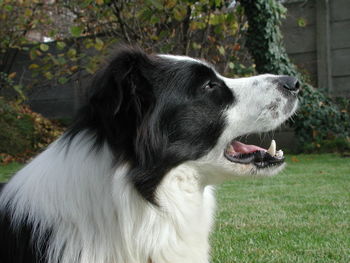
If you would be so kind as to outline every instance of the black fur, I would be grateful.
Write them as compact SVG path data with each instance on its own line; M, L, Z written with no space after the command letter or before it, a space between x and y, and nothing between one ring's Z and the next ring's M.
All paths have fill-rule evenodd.
M43 263L47 262L45 258L46 245L50 235L49 231L47 232L45 240L42 241L40 246L35 242L35 238L33 235L33 228L31 223L22 224L18 227L14 228L11 223L11 215L7 213L2 213L0 216L0 263Z
M95 140L94 147L97 152L105 142L114 153L115 163L128 162L131 166L130 179L140 194L151 203L156 204L155 191L165 175L170 169L185 161L198 159L212 149L223 130L224 126L223 110L234 102L234 95L210 67L199 62L187 60L176 60L165 57L153 55L148 55L137 49L122 48L113 57L106 67L97 74L92 84L88 102L78 113L76 119L64 136L68 142L72 142L73 138L81 132L88 132L94 136ZM0 263L31 263L46 262L45 257L46 243L50 236L49 231L41 247L31 241L36 240L32 235L33 227L29 221L15 230L11 227L11 215L3 211L0 217Z
M0 216L0 263L39 263L43 262L45 252L46 241L49 239L49 231L46 236L47 238L42 242L42 246L38 247L34 242L34 238L32 235L33 226L29 223L24 224L15 230L14 226L12 225L11 216L8 212L1 211ZM0 195L1 191L6 184L0 182Z
M155 203L155 190L168 170L185 161L197 159L207 153L215 144L222 131L224 124L221 114L226 107L233 103L234 97L232 93L216 75L210 67L194 61L175 61L166 57L148 55L137 49L123 48L115 55L105 69L98 73L92 86L91 95L88 103L79 113L75 122L66 135L70 139L83 130L87 130L96 135L96 148L107 142L115 154L116 161L129 161L133 167L130 178L141 195L150 202Z

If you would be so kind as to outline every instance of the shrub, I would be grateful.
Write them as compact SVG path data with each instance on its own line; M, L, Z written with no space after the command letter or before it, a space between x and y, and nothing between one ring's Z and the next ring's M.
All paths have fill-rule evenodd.
M349 100L343 99L341 104L335 103L332 99L321 92L313 89L310 85L304 85L301 98L300 99L300 107L295 122L293 124L298 140L300 151L313 152L341 152L350 151L350 116L348 110Z
M63 129L57 122L51 121L39 114L31 111L27 105L20 105L14 102L7 102L4 98L0 98L0 163L7 163L11 161L24 161L37 152L38 152L44 148L62 133Z

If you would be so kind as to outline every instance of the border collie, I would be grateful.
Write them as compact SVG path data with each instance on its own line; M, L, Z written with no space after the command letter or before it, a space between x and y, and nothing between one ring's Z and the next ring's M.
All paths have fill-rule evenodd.
M65 134L16 174L2 190L0 200L0 263L31 263L208 263L210 259L208 236L213 224L215 205L213 185L238 176L261 175L274 175L284 167L283 151L276 151L274 140L268 150L252 145L246 145L236 140L239 136L273 130L292 115L296 111L299 83L295 78L287 76L265 75L236 79L225 78L216 72L213 66L203 61L183 56L163 55L148 55L136 48L120 48L105 68L98 74L93 82L87 103L79 112L75 121Z

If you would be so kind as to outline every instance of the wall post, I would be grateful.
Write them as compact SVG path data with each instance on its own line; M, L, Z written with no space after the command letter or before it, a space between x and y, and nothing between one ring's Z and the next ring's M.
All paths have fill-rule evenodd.
M333 91L332 82L331 55L330 36L330 19L329 0L316 0L316 10L317 14L316 18L317 34L317 43L316 41L317 49L317 69L318 87L327 91L331 96Z

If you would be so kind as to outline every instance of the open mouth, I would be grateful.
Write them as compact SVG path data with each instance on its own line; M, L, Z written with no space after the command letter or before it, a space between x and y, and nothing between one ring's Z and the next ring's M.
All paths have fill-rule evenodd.
M272 139L269 149L265 149L254 145L247 145L235 140L228 145L228 146L225 150L224 155L229 161L242 164L254 164L258 168L265 168L273 166L277 166L283 164L285 159L283 155L283 151L281 150L276 151L276 142Z

